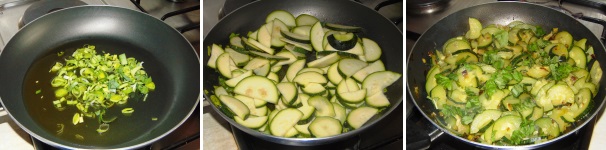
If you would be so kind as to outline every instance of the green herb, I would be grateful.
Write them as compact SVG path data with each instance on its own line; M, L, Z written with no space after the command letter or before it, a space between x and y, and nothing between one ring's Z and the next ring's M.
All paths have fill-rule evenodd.
M536 45L540 48L544 48L548 45L552 43L546 40L540 39L540 38L535 41Z
M541 26L536 26L535 35L535 36L539 37L543 37L541 36L545 35L545 32Z
M494 35L495 38L497 42L497 48L502 48L508 45L508 36L509 38L508 32L504 30L499 30L501 31L497 31Z
M552 64L549 66L551 70L551 76L554 80L558 81L569 76L569 74L573 71L573 67L570 64L566 63L561 63L559 64Z
M457 80L457 75L453 73L445 76L446 75L441 74L437 74L435 75L436 81L438 84L444 86L446 89L451 90L452 90L452 85L457 83L454 82Z
M520 94L524 92L524 89L522 85L520 84L515 85L511 90L511 94L512 93L514 97L518 97Z
M539 45L538 47L537 43L531 43L527 45L527 47L528 51L533 52L539 51Z
M523 140L529 139L533 134L533 133L536 129L534 123L535 122L531 120L527 120L523 119L523 121L521 124L519 129L514 131L512 134L510 141L515 145L517 145L522 144Z

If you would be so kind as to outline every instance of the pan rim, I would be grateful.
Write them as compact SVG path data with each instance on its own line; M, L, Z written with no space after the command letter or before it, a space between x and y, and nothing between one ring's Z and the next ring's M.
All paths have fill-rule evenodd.
M166 26L172 30L171 32L179 33L180 37L182 41L186 41L191 49L190 49L194 56L199 56L195 49L191 44L179 31L157 18L146 13L123 7L111 5L82 5L80 6L69 7L48 13L41 16L35 19L21 28L24 29L36 22L45 16L66 11L70 11L76 9L85 9L93 7L104 7L114 9L120 9L136 13L145 15L149 18L153 18L153 20L157 21L162 22L163 26ZM41 136L33 132L27 128L16 119L8 109L4 108L14 122L23 130L31 136L43 142L52 146L57 147L69 149L91 149L108 148L104 146L101 147L97 146L85 145L73 143L75 145L80 145L86 147L76 147L65 145L52 141ZM191 115L199 105L200 97L200 90L193 106L184 118L180 120L177 124L168 130L164 133L149 140L133 145L123 147L109 148L112 149L133 149L145 146L151 143L155 142L160 139L171 133L178 128L185 122L186 122ZM6 106L0 96L0 104L5 107ZM13 39L12 36L8 41L6 45L9 45ZM200 64L200 58L196 57L198 64ZM3 49L0 55L1 56L6 49ZM20 29L13 37L20 33ZM118 145L123 143L119 143Z
M495 149L529 149L542 147L551 144L569 136L572 134L576 134L576 132L582 128L593 119L595 119L595 117L604 106L606 103L606 96L603 98L602 103L596 108L596 113L592 113L587 119L587 120L580 125L576 127L572 130L553 139L540 143L536 144L524 145L508 146L492 145L481 143L474 141L468 140L459 136L455 135L446 129L439 125L430 117L422 111L419 105L415 99L414 95L411 90L410 83L407 77L407 92L411 97L416 109L418 109L425 118L434 126L438 127L439 131L446 133L450 136L477 147ZM548 10L553 12L562 14L578 22L578 20L569 15L563 13L552 8L541 5L528 2L521 2L508 1L504 2L490 2L472 6L459 10L440 19L421 34L420 39L426 35L425 33L427 32L436 25L443 20L452 15L467 10L481 6L488 5L496 5L504 3L527 5L533 5L533 7L539 7L548 8ZM591 38L598 39L599 45L604 50L606 50L604 43L594 34L590 34ZM417 46L418 43L416 41L411 50L408 54L408 56L412 56L414 50ZM408 57L407 60L406 68L408 68L412 57ZM590 30L584 25L580 25L585 29ZM604 77L601 78L604 80Z
M394 103L387 110L386 114L379 117L371 122L369 122L360 128L358 129L337 135L328 137L316 138L291 138L281 137L265 134L245 127L236 122L232 119L226 119L230 117L228 117L211 103L210 106L216 112L225 120L229 122L231 127L232 126L236 127L237 129L255 137L270 142L288 145L297 146L314 146L328 144L347 139L353 137L354 135L358 135L368 128L372 127L380 122L390 114L398 107L403 107L404 93L395 101L398 103ZM244 5L236 9L223 17L217 24L221 23L226 18L227 18L235 13L240 11L246 7L260 3L265 1L256 1ZM379 14L381 18L390 23L391 27L397 30L399 34L403 37L402 31L392 22L384 16ZM360 6L369 9L378 14L378 12L359 3L356 3L352 1L347 1L355 4L352 5ZM219 27L216 25L210 29L208 33L209 33ZM211 99L207 94L203 94L206 101ZM398 81L402 80L402 83L404 83L404 79L399 79ZM405 73L402 69L402 72L397 72L403 74ZM402 91L404 88L402 85ZM204 39L206 39L206 35Z

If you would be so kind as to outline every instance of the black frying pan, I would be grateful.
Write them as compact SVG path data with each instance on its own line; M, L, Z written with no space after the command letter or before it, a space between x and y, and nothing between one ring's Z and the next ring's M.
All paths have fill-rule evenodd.
M185 38L177 31L168 25L153 17L130 9L108 6L83 6L61 10L44 16L30 23L21 29L8 43L0 55L0 95L2 104L11 116L20 127L34 137L46 143L60 148L75 149L100 149L104 148L129 149L144 146L168 134L184 122L198 104L199 100L199 61L193 48ZM81 128L78 132L84 139L77 142L66 140L67 136L74 136L75 131L66 131L61 135L57 135L56 129L46 129L42 126L57 124L63 118L55 118L50 121L38 121L48 113L59 113L52 106L44 111L32 111L32 109L44 109L29 107L27 97L31 97L34 93L27 92L26 85L34 84L29 78L37 79L52 75L47 71L54 63L39 63L56 56L57 52L65 51L67 56L77 48L81 47L86 44L95 45L99 53L103 51L115 54L123 53L144 62L143 66L156 84L156 90L150 94L145 102L133 99L129 99L128 105L136 110L131 117L125 117L120 114L117 120L111 123L109 131L100 136L95 132L96 126ZM42 103L51 103L52 95L45 99L35 99ZM49 80L41 80L39 84L49 84ZM155 122L148 116L158 117ZM74 125L65 121L65 126ZM118 106L113 106L119 110L124 107ZM72 113L65 116L73 116Z
M203 47L208 47L214 43L224 45L229 43L229 37L230 33L238 33L243 36L250 31L257 30L261 25L265 23L265 18L270 12L280 9L285 10L291 13L295 16L302 14L308 14L316 17L321 21L329 22L348 25L359 26L365 28L363 36L370 38L377 42L383 51L381 59L384 63L387 71L389 70L403 74L402 69L403 60L402 56L403 50L402 43L403 39L402 34L395 25L375 11L360 4L352 1L340 0L300 0L284 2L281 0L263 0L251 3L240 8L225 17L216 25L212 29L204 39ZM326 144L355 136L376 123L392 112L395 108L400 106L403 98L403 86L402 78L390 86L386 94L391 102L391 106L382 113L373 118L362 128L343 134L335 136L323 138L304 139L275 137L244 127L225 115L213 105L212 108L220 114L223 119L227 120L230 124L247 133L259 138L277 143L288 145L307 146ZM207 52L203 52L204 81L203 83L204 89L210 92L204 96L208 99L215 89L212 87L218 85L218 78L220 74L206 65L209 58Z
M555 27L569 32L573 35L574 39L587 38L587 44L593 46L597 60L602 63L602 70L606 69L603 62L606 62L606 56L605 49L600 40L588 29L582 24L570 16L547 7L528 3L506 2L499 2L480 5L467 8L452 14L444 18L431 27L418 39L409 55L407 67L408 74L407 78L409 93L413 98L416 106L424 116L443 131L460 140L475 146L492 149L499 148L520 148L524 149L541 147L557 141L572 134L592 120L604 103L606 88L601 88L594 99L595 105L591 110L588 116L583 119L577 121L576 126L570 131L557 138L543 143L523 146L498 146L482 144L477 142L470 141L464 138L456 136L437 124L430 114L439 112L434 106L432 102L426 98L428 93L425 90L425 76L430 68L428 52L441 47L444 42L453 37L463 35L470 29L467 21L469 17L476 18L481 21L483 25L496 24L505 25L515 20L522 21L529 24L540 25L548 32ZM603 76L599 87L605 87L605 81ZM423 63L422 58L426 59L428 63Z

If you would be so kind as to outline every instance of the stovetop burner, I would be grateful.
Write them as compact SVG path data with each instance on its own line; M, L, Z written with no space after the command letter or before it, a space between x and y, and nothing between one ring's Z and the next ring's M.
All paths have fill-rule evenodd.
M36 2L29 6L25 11L25 12L18 22L18 27L21 28L30 22L48 13L66 8L75 6L86 5L86 3L79 0L44 0L42 1Z

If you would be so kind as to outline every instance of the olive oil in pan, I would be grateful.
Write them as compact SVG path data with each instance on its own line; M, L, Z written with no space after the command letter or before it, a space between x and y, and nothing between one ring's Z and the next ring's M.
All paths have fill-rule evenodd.
M82 47L82 45L73 45L71 46L63 46L64 55L60 57L55 53L42 57L30 67L24 81L23 97L28 112L35 122L50 134L54 135L60 139L79 144L95 146L106 146L120 144L137 138L153 130L165 116L170 104L160 105L157 103L150 102L150 100L163 100L168 99L162 91L165 87L161 87L161 85L167 85L160 82L156 82L157 87L155 91L150 92L146 101L142 101L144 96L136 96L129 98L127 103L123 105L116 104L112 107L107 109L104 118L107 119L115 116L117 119L109 124L109 130L101 134L96 131L100 124L97 117L91 118L83 117L84 122L74 125L72 121L74 114L79 110L73 106L69 106L63 103L65 110L59 110L53 106L53 101L57 99L54 94L56 88L53 88L50 83L52 79L56 76L56 72L50 73L49 69L57 62L65 63L64 59L69 57L78 48ZM125 116L120 111L125 108L134 108L134 113L130 116ZM102 54L102 50L117 47L104 47L96 44L98 54ZM157 72L149 68L144 68L155 79L153 72ZM120 54L120 52L114 52L113 54ZM143 61L135 56L139 61ZM38 94L35 93L40 90Z

